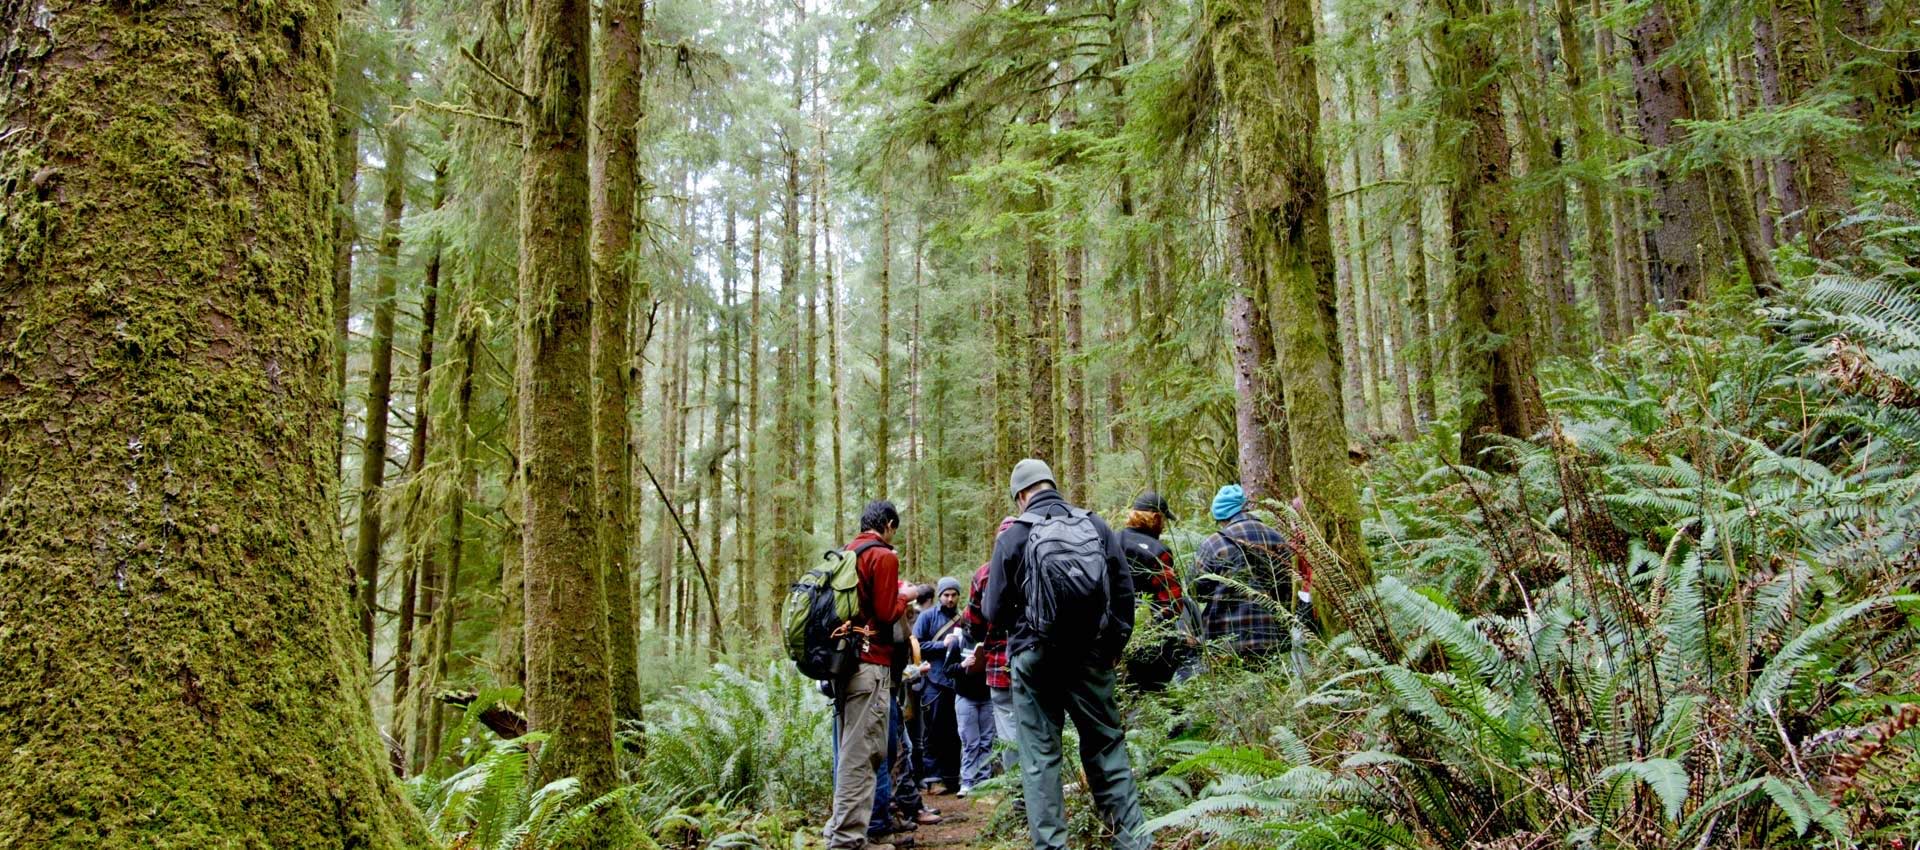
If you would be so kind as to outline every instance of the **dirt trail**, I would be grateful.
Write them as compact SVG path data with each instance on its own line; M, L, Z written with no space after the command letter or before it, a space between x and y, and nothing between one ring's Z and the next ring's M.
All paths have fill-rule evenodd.
M941 811L943 819L941 823L922 827L909 835L914 839L912 850L938 848L966 848L972 850L992 846L979 838L986 828L994 810L993 801L976 798L964 799L951 795L925 797L927 803Z

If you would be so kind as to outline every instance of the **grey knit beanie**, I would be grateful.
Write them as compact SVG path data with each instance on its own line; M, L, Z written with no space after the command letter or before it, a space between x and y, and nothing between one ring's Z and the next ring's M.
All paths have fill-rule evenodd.
M1017 500L1020 493L1036 483L1057 481L1050 467L1045 461L1033 458L1027 458L1018 462L1013 469L1010 479L1010 498Z

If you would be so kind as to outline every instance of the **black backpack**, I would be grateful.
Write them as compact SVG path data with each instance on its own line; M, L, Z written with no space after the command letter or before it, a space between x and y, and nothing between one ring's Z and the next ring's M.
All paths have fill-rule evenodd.
M1110 616L1110 591L1106 560L1107 542L1091 512L1071 507L1065 515L1049 517L1028 511L1017 519L1030 528L1023 554L1025 569L1025 622L1034 632L1056 643L1079 647L1092 646L1107 627Z

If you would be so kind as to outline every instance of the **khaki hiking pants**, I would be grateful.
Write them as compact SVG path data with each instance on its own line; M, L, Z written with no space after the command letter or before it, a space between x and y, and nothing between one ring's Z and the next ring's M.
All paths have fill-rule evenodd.
M857 667L838 702L840 717L839 757L835 772L832 813L826 828L828 846L834 850L859 850L867 845L867 829L875 799L877 772L886 760L891 671L886 667L862 662Z

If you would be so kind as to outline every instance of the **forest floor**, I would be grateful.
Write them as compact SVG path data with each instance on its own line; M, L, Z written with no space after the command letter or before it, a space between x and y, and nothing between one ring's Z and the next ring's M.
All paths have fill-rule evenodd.
M950 795L925 797L927 803L941 812L942 821L909 834L913 839L911 846L917 850L921 848L987 848L994 845L983 836L993 815L996 801L979 797L962 798Z

